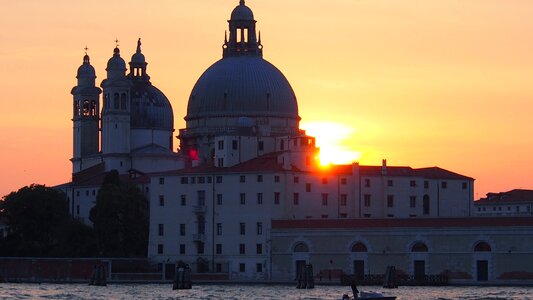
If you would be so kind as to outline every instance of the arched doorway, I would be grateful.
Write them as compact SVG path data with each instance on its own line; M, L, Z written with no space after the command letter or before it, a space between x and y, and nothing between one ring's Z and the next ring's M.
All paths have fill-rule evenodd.
M475 272L477 281L489 281L489 272L490 254L492 250L491 245L484 241L480 241L475 244L474 248L475 266L476 270Z
M294 271L295 279L296 279L300 278L300 273L304 271L306 264L308 264L309 258L309 247L306 243L302 242L297 242L293 247L293 251Z
M427 257L428 247L425 243L421 242L417 242L411 246L411 250L413 258L413 273L415 281L424 281L426 276L426 261Z
M361 242L356 242L356 243L352 245L351 251L354 255L353 264L353 273L355 277L359 280L360 280L364 279L365 269L365 260L368 250L365 244Z

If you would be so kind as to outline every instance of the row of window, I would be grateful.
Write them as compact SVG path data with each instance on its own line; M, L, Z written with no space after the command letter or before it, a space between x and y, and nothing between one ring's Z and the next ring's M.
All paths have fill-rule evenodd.
M256 222L256 234L258 235L262 235L263 233L263 223L261 222ZM241 222L240 224L239 222L239 231L240 235L246 235L246 224L245 222ZM185 236L186 234L186 224L181 223L183 224L179 224L179 235L181 236ZM158 235L160 236L164 236L165 232L165 228L164 224L158 224ZM220 236L221 235L223 234L222 227L223 229L222 223L217 223L216 226L216 235ZM204 234L203 230L201 233Z
M428 195L424 195L423 200L423 204L424 214L429 214L429 208L430 204ZM364 194L363 197L363 203L365 207L370 207L371 205L371 195L369 194ZM387 195L387 207L389 208L393 208L394 206L395 199L394 195ZM416 208L417 206L417 197L415 196L410 196L409 199L409 207L412 208Z
M492 209L494 211L502 211L502 206L497 206L499 207L493 206ZM478 211L486 211L487 209L487 207L478 207ZM515 208L516 212L520 212L521 210L520 206L516 206ZM529 206L527 206L525 210L529 212L531 209L531 207ZM511 211L511 206L507 206L507 211Z
M189 177L180 177L180 184L197 184L195 183L201 184L208 183L208 184L212 183L212 176L198 176L196 177L193 176ZM256 182L263 182L264 175L258 174L260 175L256 175ZM245 183L247 179L247 175L240 175L239 181L242 183ZM293 183L299 183L300 181L299 176L293 176ZM280 182L280 176L276 175L275 174L274 179L275 184ZM324 184L328 184L328 177L323 177L321 181L323 185ZM216 176L216 183L222 183L222 176ZM341 178L340 181L341 184L346 185L347 183L347 178ZM165 184L165 178L160 176L159 181L161 185ZM311 183L306 183L306 189L310 190Z
M367 187L371 187L371 179L367 178L365 179L364 180L364 186ZM448 186L447 181L441 181L440 184L442 189L447 189ZM388 178L387 182L387 186L389 187L393 187L394 185L394 180ZM411 180L409 184L411 188L412 187L417 187L418 185L416 180ZM462 182L461 186L463 190L467 190L468 186L467 182ZM429 181L425 180L423 183L424 188L427 189L429 188Z
M263 246L263 244L259 243L255 245L255 254L262 255L264 251ZM247 251L246 244L242 243L238 246L240 256L241 255L246 255ZM220 255L224 254L223 251L223 245L221 244L216 244L215 247L215 254ZM179 244L179 254L182 255L186 255L187 253L186 248L186 244ZM164 254L164 244L158 244L158 251L157 249L158 254ZM202 247L197 247L196 251L197 253L195 254L204 254L204 248L202 244Z
M88 196L89 196L91 193L93 197L94 196L96 195L96 191L95 189L91 190L93 191L85 190L85 195ZM78 189L76 192L76 196L78 197L80 196L80 192Z

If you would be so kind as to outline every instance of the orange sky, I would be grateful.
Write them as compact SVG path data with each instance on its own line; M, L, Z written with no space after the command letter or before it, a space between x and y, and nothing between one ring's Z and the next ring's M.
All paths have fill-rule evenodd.
M248 0L247 4L253 9L264 43L264 57L284 72L297 94L303 127L313 128L313 122L334 123L333 127L349 134L340 144L346 151L360 153L361 164L380 164L383 157L392 165L408 165L414 167L438 166L476 178L476 199L491 191L503 191L515 188L533 188L533 41L533 0L269 0ZM160 0L152 2L138 0L116 1L27 0L0 2L0 88L1 92L0 133L1 196L30 183L59 184L69 180L71 169L69 158L72 154L71 89L75 84L76 69L82 62L83 48L87 45L100 82L104 78L106 62L112 54L115 37L120 40L122 56L129 61L140 35L153 83L167 95L173 105L176 129L183 128L188 96L196 80L206 68L221 57L221 47L229 16L238 0Z

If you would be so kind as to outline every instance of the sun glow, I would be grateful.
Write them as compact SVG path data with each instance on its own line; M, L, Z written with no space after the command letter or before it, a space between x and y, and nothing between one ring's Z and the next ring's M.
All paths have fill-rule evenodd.
M318 159L323 167L331 164L347 164L359 160L361 156L360 152L350 147L349 142L355 134L356 130L353 128L334 122L302 122L301 127L306 130L307 134L316 137L316 143L320 150Z

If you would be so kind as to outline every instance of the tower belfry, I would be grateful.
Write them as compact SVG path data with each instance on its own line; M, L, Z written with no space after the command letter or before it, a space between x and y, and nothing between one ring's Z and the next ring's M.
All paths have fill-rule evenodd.
M228 20L229 26L229 40L226 39L223 46L223 57L240 56L248 55L249 56L257 56L262 57L262 45L258 42L256 34L256 22L252 10L246 6L244 0L240 0L239 5L233 10L230 20Z
M99 153L99 123L100 119L99 112L99 96L101 92L100 88L96 87L95 82L96 76L94 67L90 63L90 59L87 53L88 48L86 46L82 65L78 68L77 75L77 85L72 89L71 93L73 96L73 156L72 160L73 166L73 173L77 172L84 168L83 163L83 159Z

